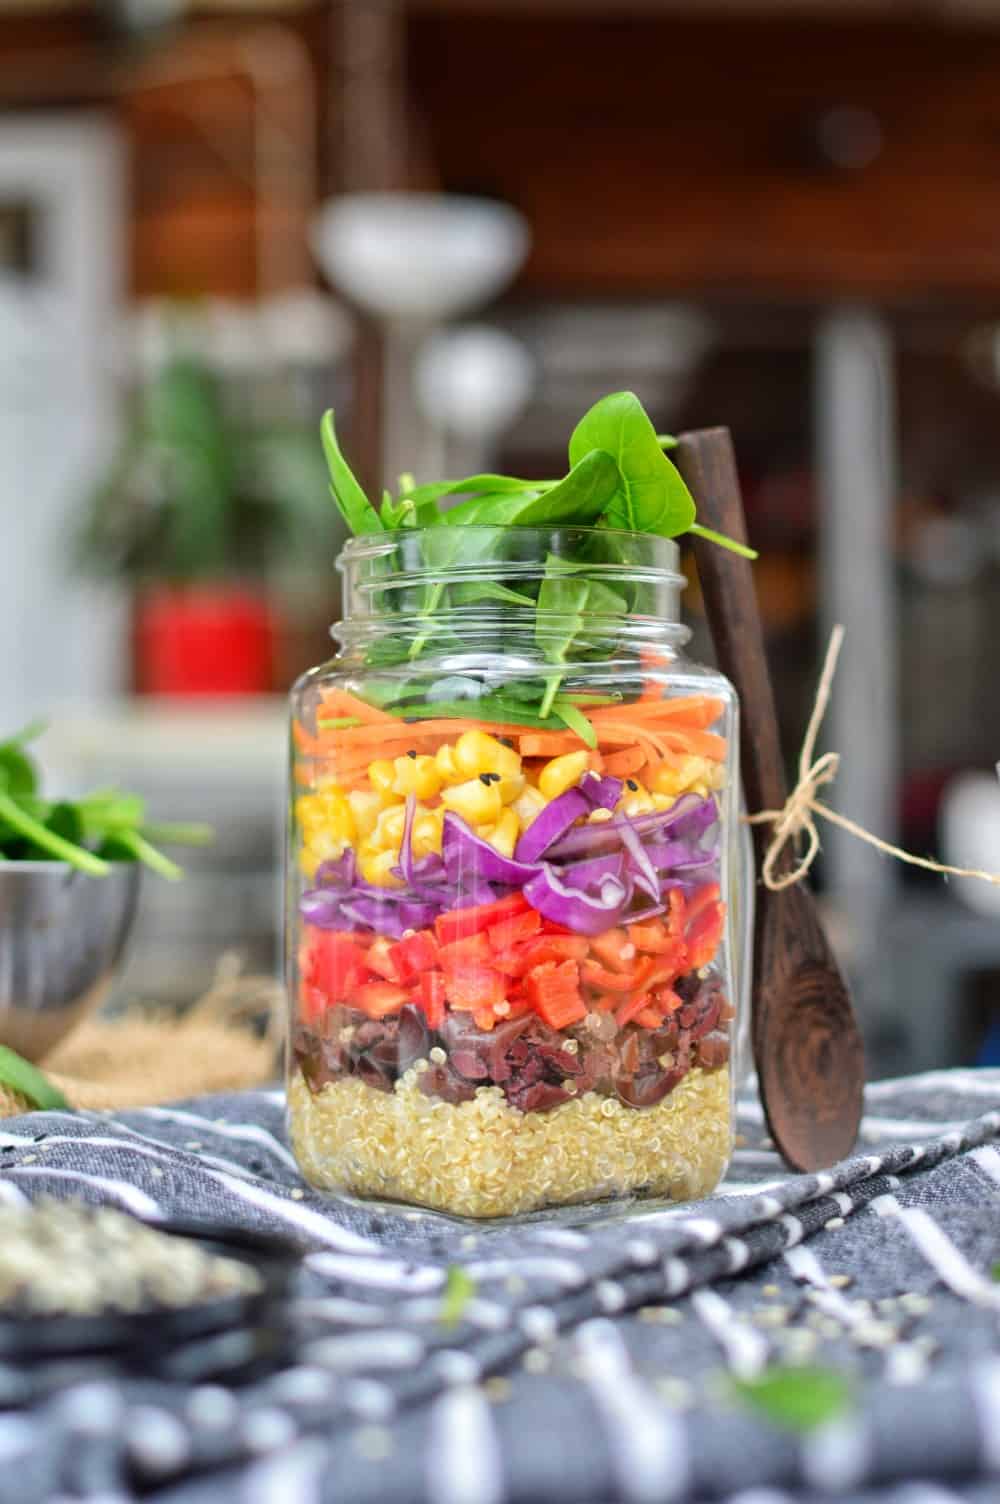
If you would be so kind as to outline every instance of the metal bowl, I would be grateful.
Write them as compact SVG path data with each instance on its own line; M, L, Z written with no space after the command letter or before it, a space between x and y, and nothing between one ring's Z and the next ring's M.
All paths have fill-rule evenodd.
M139 864L117 863L106 878L88 876L60 862L0 862L0 1041L30 1060L39 1060L60 1041L83 1015L95 1009L105 998L135 916L141 871Z

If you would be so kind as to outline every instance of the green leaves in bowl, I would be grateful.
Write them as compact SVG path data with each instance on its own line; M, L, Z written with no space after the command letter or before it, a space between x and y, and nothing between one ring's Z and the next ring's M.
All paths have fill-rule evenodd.
M35 723L0 744L0 863L41 860L61 861L95 878L109 875L112 862L139 861L170 880L182 878L183 870L158 850L154 841L201 846L212 841L211 827L196 823L168 825L147 823L143 799L114 789L98 790L76 801L50 801L42 797L37 764L25 748L44 728L44 723Z

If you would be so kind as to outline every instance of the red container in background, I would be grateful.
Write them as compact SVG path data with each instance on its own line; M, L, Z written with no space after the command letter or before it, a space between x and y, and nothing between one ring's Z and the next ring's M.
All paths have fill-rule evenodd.
M140 694L182 696L247 696L271 692L275 651L275 620L269 600L251 589L221 585L197 585L182 587L154 587L140 593L135 600L133 624L133 655L135 690Z

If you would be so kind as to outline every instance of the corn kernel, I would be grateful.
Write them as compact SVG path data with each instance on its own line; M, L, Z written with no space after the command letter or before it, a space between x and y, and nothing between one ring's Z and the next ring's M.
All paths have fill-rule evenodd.
M299 797L295 803L295 814L300 829L305 833L322 828L323 818L320 796L314 794Z
M335 836L327 830L319 830L307 837L300 855L300 865L305 875L311 879L315 874L317 867L323 862L339 858L350 844L347 840Z
M651 797L654 811L665 811L671 809L676 802L676 796L669 794L658 792L652 792Z
M625 791L616 808L616 813L625 815L631 818L650 812L655 808L652 797L649 792L644 786L633 779L628 779L625 785ZM632 784L637 785L633 789Z
M582 751L557 757L548 762L539 776L538 784L540 792L548 800L552 800L579 782L588 766L589 757L587 752Z
M413 794L419 799L427 799L435 797L440 791L442 780L434 758L428 755L422 755L411 757L405 755L394 759L395 776L392 787L396 793L405 796Z
M518 818L521 830L525 830L546 805L545 797L534 787L528 784L510 806Z
M442 843L443 811L418 811L414 820L412 832L412 847L414 856L418 858L430 854L440 854Z
M376 886L395 887L400 886L400 879L393 875L392 870L398 863L398 852L389 850L374 851L365 843L358 852L358 866L363 879Z
M494 825L499 817L502 807L499 790L496 783L484 783L477 777L461 784L444 789L441 796L443 804L454 811L472 825Z
M495 824L482 832L483 836L498 852L507 857L512 857L516 843L520 833L519 819L513 809L505 808Z
M379 815L385 806L385 796L375 792L362 790L353 790L346 796L353 818L357 835L362 838L370 836L375 827Z
M368 777L372 788L380 792L393 792L393 786L396 774L392 761L385 759L373 761L368 768Z
M527 780L523 772L513 777L501 777L500 781L497 786L500 793L501 801L505 806L511 804L518 799L527 787Z
M405 809L402 805L382 810L376 822L374 830L369 839L369 844L374 850L399 852L405 824Z
M444 744L437 751L434 759L437 770L442 781L446 783L455 783L463 780L463 776L459 771L455 763L453 744Z
M472 730L464 732L458 739L454 748L454 759L457 770L467 778L486 772L497 772L504 778L516 778L521 771L521 760L516 751L506 746L494 737L481 731Z

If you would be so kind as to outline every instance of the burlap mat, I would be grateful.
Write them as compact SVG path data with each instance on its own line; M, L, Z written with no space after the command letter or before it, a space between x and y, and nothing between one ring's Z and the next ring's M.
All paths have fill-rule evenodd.
M201 1094L260 1086L278 1075L284 996L280 985L270 977L242 976L237 958L226 956L220 962L213 987L180 1017L166 1017L152 1005L133 1004L119 1018L98 1017L83 1020L40 1064L49 1080L61 1089L71 1106L93 1110L151 1106ZM17 1095L0 1086L0 1118L25 1111L27 1104ZM261 1036L260 1019L266 1020L266 1032Z

